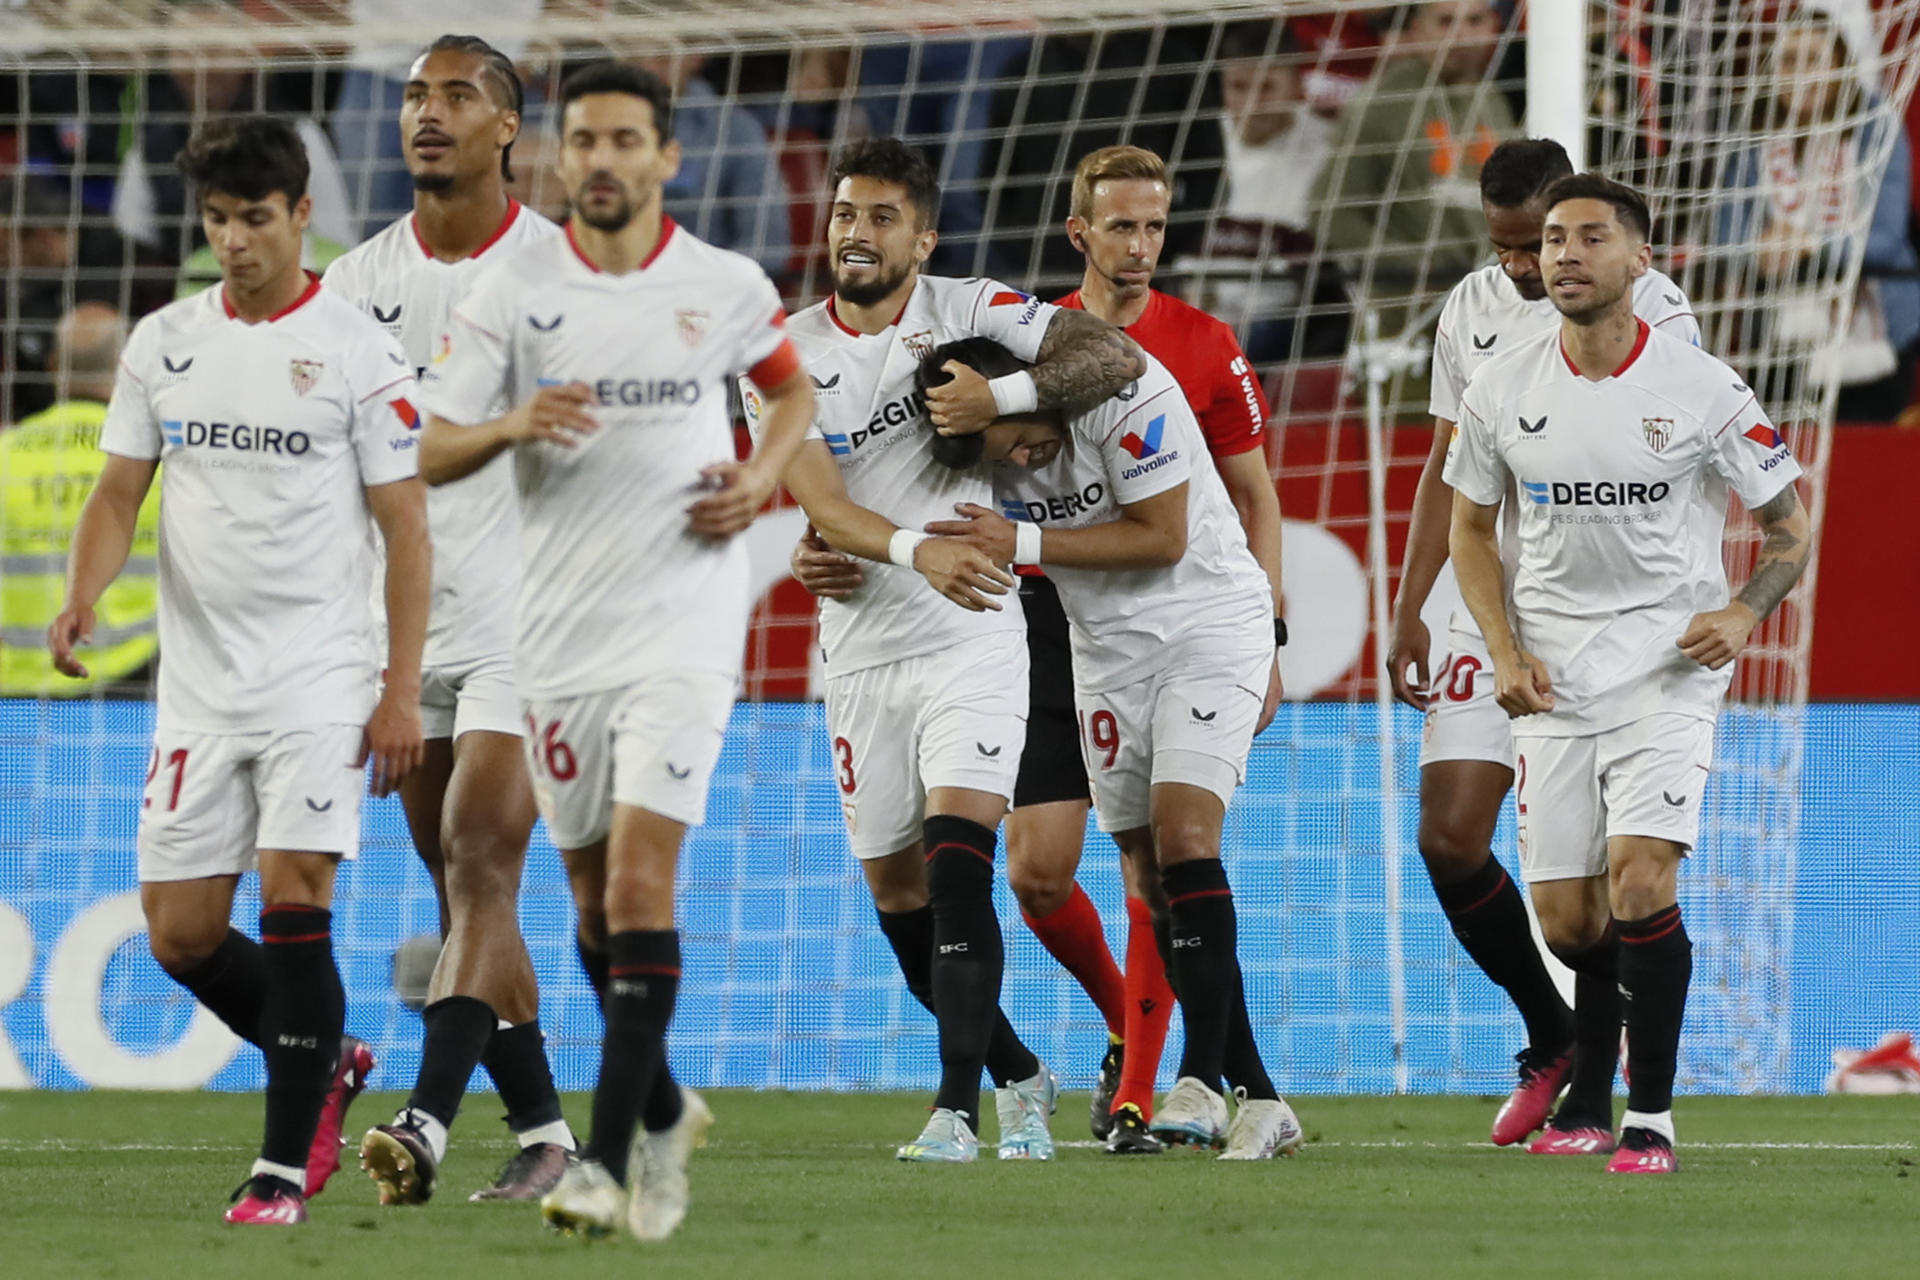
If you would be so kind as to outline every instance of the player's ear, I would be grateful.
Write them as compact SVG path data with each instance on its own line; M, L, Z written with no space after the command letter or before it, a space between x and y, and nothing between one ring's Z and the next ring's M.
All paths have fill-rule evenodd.
M304 234L310 224L313 201L311 194L305 194L290 208L290 219L296 231Z
M1087 252L1084 235L1087 228L1086 222L1077 216L1070 215L1066 220L1065 227L1070 244L1078 251L1083 253Z
M679 174L682 156L681 147L676 137L668 140L661 148L662 163L665 167L660 178L663 184L672 180Z
M938 233L936 229L930 227L917 234L914 247L916 264L923 264L929 259L938 241Z

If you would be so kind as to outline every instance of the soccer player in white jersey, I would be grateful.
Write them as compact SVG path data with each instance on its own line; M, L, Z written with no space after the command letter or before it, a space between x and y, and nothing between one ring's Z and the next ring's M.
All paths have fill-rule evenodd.
M925 537L922 525L950 515L957 503L991 501L992 485L985 471L957 472L934 460L917 368L928 351L955 338L986 334L1037 363L1036 384L1100 359L1126 340L1091 317L1064 311L992 280L928 277L919 270L937 242L938 186L925 157L895 138L853 143L836 158L828 243L835 292L789 323L816 392L815 428L783 479L827 545L872 562L857 589L823 600L821 617L828 720L848 834L910 991L937 1016L942 1078L925 1128L896 1154L905 1161L964 1162L976 1159L982 1069L995 1079L1001 1159L1049 1159L1057 1081L1016 1036L998 1006L1005 952L993 900L996 830L1014 793L1028 713L1026 637L1013 580L965 542ZM1101 398L1125 384L1123 370L1095 383Z
M1521 860L1549 944L1564 955L1617 933L1628 1048L1629 1098L1610 1172L1667 1173L1676 1169L1671 1097L1692 952L1675 897L1678 863L1697 838L1700 806L1710 771L1715 720L1739 649L1800 576L1810 547L1808 520L1792 485L1801 470L1746 384L1725 364L1635 315L1633 283L1648 270L1649 211L1636 192L1594 174L1563 178L1548 188L1540 268L1561 324L1522 342L1477 372L1465 395L1443 478L1456 492L1449 545L1463 596L1486 638L1498 704L1514 719ZM1731 601L1720 556L1729 488L1755 515L1766 537L1750 580ZM1615 1148L1609 1106L1565 1135L1597 1153ZM1497 526L1503 502L1517 511L1504 562Z
M48 636L59 669L85 675L73 649L94 631L94 604L125 563L140 505L162 460L159 703L137 845L142 904L155 960L266 1059L266 1124L261 1152L226 1221L286 1226L306 1220L305 1202L338 1166L343 1110L373 1064L364 1044L343 1040L344 995L331 948L331 899L337 862L357 852L364 762L372 756L374 792L387 795L420 762L419 677L431 568L423 489L416 476L414 377L397 343L299 266L309 208L305 147L285 121L242 116L203 125L177 160L192 187L225 283L142 319L126 346L100 442L109 457L75 532L65 605ZM229 927L237 880L257 864L261 881L260 944ZM371 605L374 526L387 539L385 686Z
M1178 1079L1151 1124L1161 1142L1225 1148L1222 1159L1263 1159L1292 1151L1302 1138L1298 1122L1261 1068L1235 1080L1227 1046L1244 1005L1234 904L1220 855L1225 809L1239 783L1270 684L1273 650L1271 583L1253 555L1179 382L1149 356L1144 375L1084 414L1009 414L979 433L940 439L935 452L952 466L994 463L999 512L971 504L927 531L970 539L998 563L1040 564L1055 582L1071 631L1075 697L1098 822L1135 866L1136 881L1158 878L1167 896L1170 924L1170 978L1184 1014L1185 1041ZM961 364L977 379L1008 378L1021 364L1006 348L976 337L938 349L923 362L923 380L934 385ZM1230 1125L1220 1081L1225 1074L1239 1101Z
M430 415L421 462L430 484L462 479L511 449L519 505L521 581L513 652L537 804L567 864L583 936L601 944L608 966L603 1050L588 1147L542 1202L547 1221L567 1231L605 1235L622 1220L643 1240L669 1236L687 1212L686 1159L712 1119L703 1101L667 1073L665 1037L680 983L680 941L674 926L674 872L686 826L700 822L738 682L750 605L746 549L739 541L803 437L814 403L773 285L751 259L704 244L663 216L659 192L678 164L668 90L654 74L605 61L582 68L562 85L559 169L575 212L563 239L533 244L484 268L454 312L421 393ZM747 372L765 399L765 432L751 461L735 461L727 389L735 373Z
M542 1039L535 974L520 932L516 901L535 809L523 751L511 655L518 535L510 461L502 456L460 482L430 491L427 511L437 556L421 689L426 761L400 788L409 828L438 893L444 942L422 1015L426 1033L414 1091L395 1122L368 1130L360 1158L386 1204L425 1203L433 1193L449 1132L476 1064L487 1066L521 1149L473 1199L534 1200L557 1184L575 1144L561 1113ZM522 90L511 61L476 36L447 35L434 42L411 66L399 118L403 150L415 187L415 210L332 263L322 281L399 338L413 367L423 371L460 295L482 267L530 245L561 239L560 229L508 194L510 148L519 131Z
M1542 960L1518 889L1490 845L1513 775L1513 749L1508 718L1494 700L1491 660L1470 611L1454 612L1442 661L1430 671L1430 636L1420 614L1446 559L1451 497L1441 474L1462 394L1477 370L1524 339L1558 327L1560 321L1539 271L1545 188L1574 170L1561 144L1545 138L1511 140L1495 148L1481 169L1482 209L1498 260L1455 285L1446 302L1436 332L1430 410L1436 422L1433 443L1415 494L1387 662L1396 697L1427 712L1421 750L1419 847L1437 898L1457 938L1480 969L1511 996L1528 1030L1528 1046L1517 1055L1518 1085L1495 1114L1491 1137L1496 1146L1520 1142L1546 1126L1528 1150L1542 1154L1579 1154L1588 1142L1577 1135L1607 1116L1618 1059L1620 1017L1615 940L1610 934L1559 956L1575 973L1575 1009L1570 1011ZM1631 288L1634 311L1652 327L1698 345L1698 326L1682 288L1650 267Z

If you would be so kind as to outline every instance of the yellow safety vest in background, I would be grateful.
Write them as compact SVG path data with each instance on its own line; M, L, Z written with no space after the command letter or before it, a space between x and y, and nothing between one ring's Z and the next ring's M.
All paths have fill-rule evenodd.
M76 681L53 670L44 635L64 604L67 558L81 510L106 465L98 444L108 407L100 402L75 400L60 403L0 433L0 696L86 696L102 684L123 679L150 663L157 652L159 485L156 479L140 510L128 564L97 603L93 646L82 655L92 677Z

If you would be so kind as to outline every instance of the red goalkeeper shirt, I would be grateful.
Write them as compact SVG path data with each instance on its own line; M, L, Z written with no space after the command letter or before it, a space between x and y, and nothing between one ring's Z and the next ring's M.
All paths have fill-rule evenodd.
M1229 327L1207 313L1159 291L1151 291L1143 315L1124 331L1174 374L1199 422L1212 455L1220 459L1260 448L1269 410L1259 381ZM1059 306L1084 310L1081 293L1077 290L1058 300Z

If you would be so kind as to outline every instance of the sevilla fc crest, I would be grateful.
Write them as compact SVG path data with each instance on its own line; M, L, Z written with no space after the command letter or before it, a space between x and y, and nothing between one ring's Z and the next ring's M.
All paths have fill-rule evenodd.
M290 383L296 395L304 396L311 390L318 380L323 369L322 362L310 360L294 359L290 361Z
M683 309L676 312L676 323L679 334L689 347L697 346L706 333L709 319L708 313L699 310Z
M925 330L903 336L901 342L916 360L924 360L932 351L934 347L933 336L930 330Z
M1669 418L1643 418L1643 434L1650 448L1657 453L1664 451L1672 437L1675 421Z

